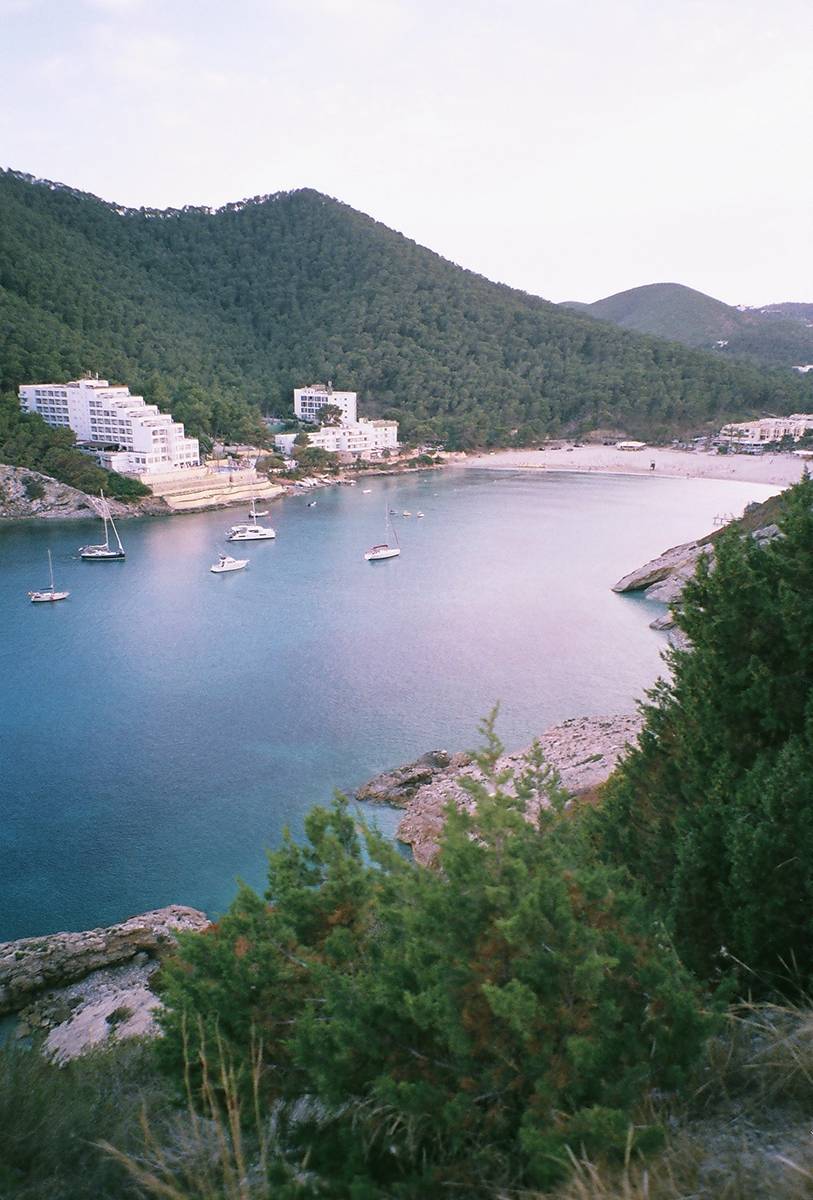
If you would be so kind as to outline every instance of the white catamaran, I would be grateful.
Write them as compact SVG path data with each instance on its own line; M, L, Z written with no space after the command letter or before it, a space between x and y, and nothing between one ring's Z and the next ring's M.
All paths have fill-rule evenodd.
M125 552L114 521L109 505L102 492L100 492L100 502L98 506L98 511L104 522L105 542L101 544L84 546L79 548L79 557L86 561L98 561L121 560L125 559ZM108 526L112 527L117 546L111 548Z
M270 527L265 527L257 523L256 518L251 524L239 524L231 527L226 536L227 540L231 542L244 541L266 540L275 538L275 530Z
M55 591L53 569L51 552L48 548L49 573L50 577L50 587L46 589L36 591L32 591L27 594L32 602L53 602L65 599L71 595L69 591Z

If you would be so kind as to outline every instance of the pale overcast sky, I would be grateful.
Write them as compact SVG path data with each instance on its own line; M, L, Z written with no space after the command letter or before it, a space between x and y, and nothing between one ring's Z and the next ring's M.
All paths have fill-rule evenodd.
M0 163L132 206L217 205L247 196L309 186L342 200L464 266L550 299L593 299L647 282L677 280L734 304L813 299L813 0L322 0L0 0Z

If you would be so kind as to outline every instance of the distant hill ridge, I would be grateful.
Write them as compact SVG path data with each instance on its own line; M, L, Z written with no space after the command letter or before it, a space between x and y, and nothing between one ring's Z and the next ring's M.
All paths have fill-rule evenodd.
M247 441L261 436L260 413L288 413L293 386L322 377L359 391L365 413L397 418L406 439L443 441L451 448L530 443L546 434L615 426L639 436L663 437L761 411L798 411L813 391L810 380L737 363L615 327L471 273L334 199L306 189L238 201L218 208L132 209L14 171L0 172L0 386L9 392L25 381L61 379L93 369L168 408L197 436L225 436Z
M677 341L693 348L710 350L724 358L742 358L769 367L794 367L813 362L813 304L787 302L751 308L731 306L696 290L677 283L654 283L621 292L592 303L564 302L564 306L629 329Z

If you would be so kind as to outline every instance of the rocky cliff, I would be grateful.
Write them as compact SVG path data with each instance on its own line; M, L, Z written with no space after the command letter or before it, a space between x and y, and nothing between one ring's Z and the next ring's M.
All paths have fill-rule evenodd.
M398 839L412 848L415 861L422 865L430 864L437 851L438 838L444 823L444 810L449 802L468 807L472 801L460 782L464 778L483 778L471 755L450 755L445 751L431 751L414 762L377 776L356 792L356 798L406 808L397 831ZM642 723L639 715L616 715L607 717L575 718L547 730L539 739L545 759L560 772L563 785L572 795L585 795L605 781L628 746L636 741ZM499 764L499 770L508 768L521 772L525 749L503 756Z
M95 971L129 962L141 953L152 959L173 946L178 931L201 930L210 925L207 916L198 910L180 905L172 905L127 919L120 923L83 932L62 932L37 938L26 938L0 944L0 1015L20 1010L40 992L74 983Z
M643 592L646 599L669 605L669 611L658 616L650 624L652 628L664 630L673 628L675 623L672 608L679 600L686 582L695 574L699 560L704 557L711 558L713 568L714 536L671 548L641 567L625 576L614 585L612 590L618 593ZM780 535L780 530L774 522L764 526L744 531L761 544L767 542Z
M97 515L96 498L46 475L26 468L0 465L0 519L43 518L60 519L89 518ZM168 513L169 508L160 498L147 497L131 505L112 499L108 501L115 519L148 514Z

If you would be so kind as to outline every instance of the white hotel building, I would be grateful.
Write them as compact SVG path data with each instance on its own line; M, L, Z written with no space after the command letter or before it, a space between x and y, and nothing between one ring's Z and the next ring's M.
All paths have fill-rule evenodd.
M107 380L87 378L60 384L55 383L24 385L19 388L20 404L25 411L38 413L49 425L67 427L73 431L78 441L94 449L100 465L115 472L144 476L174 473L179 470L200 467L199 440L185 436L184 426L139 396L131 395L127 387L110 386Z
M325 426L308 434L309 445L350 457L374 459L382 456L382 451L398 449L398 422L390 420L374 420L357 417L357 393L335 391L329 384L316 384L294 390L294 412L300 420L317 423L319 410L325 405L334 405L342 410L341 424ZM276 435L274 445L287 456L291 456L296 433Z
M735 447L758 447L766 444L779 442L785 437L792 437L794 441L798 441L808 433L813 432L813 414L793 414L789 416L763 418L749 422L731 423L724 425L720 432L720 439Z
M343 425L357 423L357 393L348 391L335 391L329 380L327 384L314 384L306 387L294 389L294 413L300 420L317 423L319 410L326 405L334 405L342 410L341 421Z

